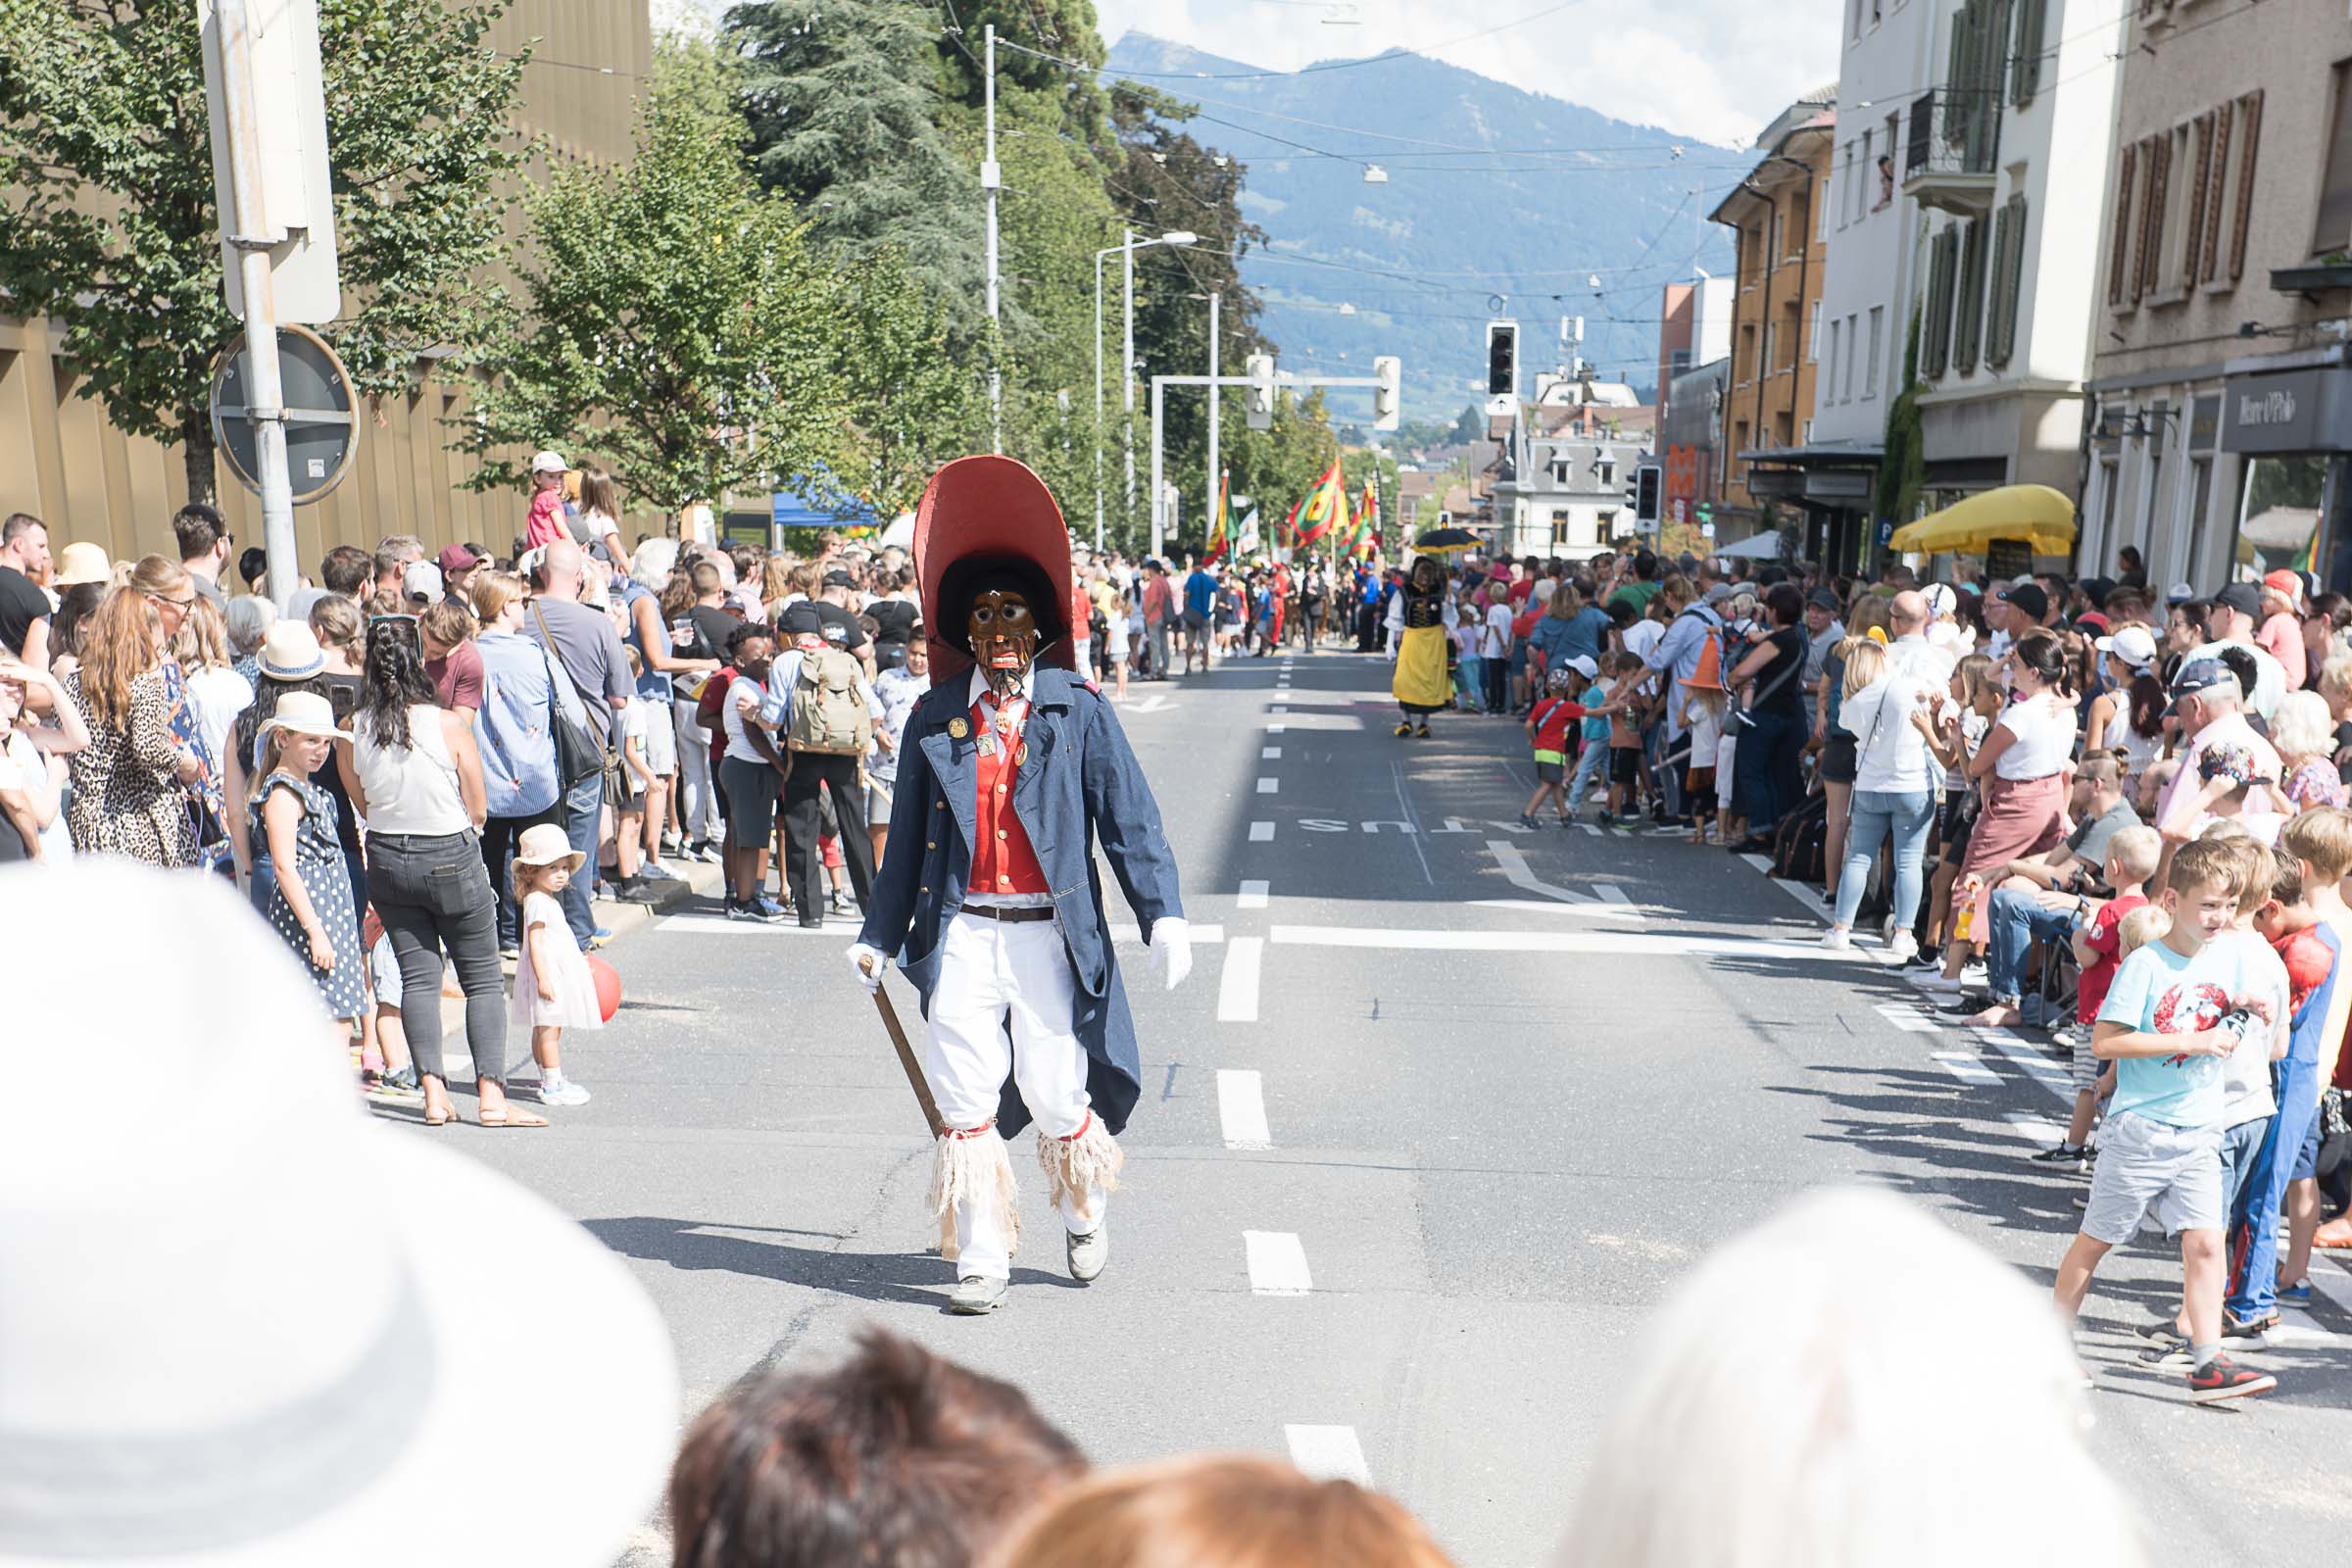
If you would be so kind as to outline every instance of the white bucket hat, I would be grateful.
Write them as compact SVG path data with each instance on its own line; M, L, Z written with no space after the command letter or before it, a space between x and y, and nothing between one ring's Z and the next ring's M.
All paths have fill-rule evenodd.
M311 627L303 619L281 618L272 624L265 635L258 659L258 668L262 674L282 681L296 681L308 679L323 671L325 662L321 647Z
M552 450L542 450L535 454L531 461L531 470L533 474L548 472L562 473L568 470L569 466L562 455Z
M86 1056L54 1044L80 1041L127 1069L111 1085L104 1116L24 1118L0 1144L0 1562L14 1568L199 1562L214 1568L392 1568L442 1551L456 1559L581 1568L611 1564L654 1505L674 1446L679 1391L666 1330L626 1267L585 1231L531 1192L431 1135L370 1118L337 1055L315 1050L318 996L286 947L223 881L90 857L55 870L43 898L0 901L0 950L39 984L20 989L0 1044L0 1071L14 1092L53 1104L86 1089ZM121 954L140 956L140 985L122 985ZM526 1359L512 1325L529 1324Z
M560 861L567 862L568 869L576 872L584 862L586 855L572 849L563 828L555 823L540 823L524 830L519 837L513 858L514 863L534 866L551 864Z
M342 734L335 723L329 699L317 693L297 691L287 693L280 697L270 718L261 725L259 734L266 735L273 730L333 739Z

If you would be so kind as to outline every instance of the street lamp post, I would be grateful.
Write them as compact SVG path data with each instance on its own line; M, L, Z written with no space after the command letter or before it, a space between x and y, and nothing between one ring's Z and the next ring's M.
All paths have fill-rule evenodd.
M1110 254L1122 254L1125 320L1122 380L1125 420L1125 489L1127 510L1132 513L1135 485L1132 418L1134 406L1133 350L1134 294L1133 283L1133 251L1154 245L1188 246L1198 242L1198 234L1180 230L1138 242L1131 229L1122 229L1122 244L1095 252L1095 549L1103 547L1104 519L1102 473L1103 394L1102 358L1102 262Z

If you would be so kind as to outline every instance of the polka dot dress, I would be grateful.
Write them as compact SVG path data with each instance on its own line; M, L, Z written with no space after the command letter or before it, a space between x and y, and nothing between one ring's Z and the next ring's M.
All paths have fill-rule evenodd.
M313 783L276 772L250 806L250 832L258 853L268 853L264 805L280 788L297 794L305 810L295 836L296 865L316 915L326 933L335 958L333 970L322 971L311 965L309 940L278 883L267 908L271 924L311 974L332 1018L359 1018L366 1010L364 972L357 918L347 868L337 837L337 807L331 796Z

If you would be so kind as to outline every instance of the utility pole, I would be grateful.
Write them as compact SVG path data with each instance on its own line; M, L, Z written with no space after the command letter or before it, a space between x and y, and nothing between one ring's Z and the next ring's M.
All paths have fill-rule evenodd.
M268 581L281 614L287 612L300 579L285 431L271 249L285 239L284 228L268 210L265 194L265 153L256 100L254 23L246 0L215 0L221 64L220 83L234 214L223 216L226 241L236 254L251 372L249 417L255 428Z
M1132 228L1122 228L1122 291L1124 306L1122 364L1122 391L1125 486L1125 516L1130 526L1136 499L1134 412L1135 408L1134 346L1134 234ZM1153 506L1155 529L1158 510L1155 492Z
M1220 414L1221 390L1217 383L1219 372L1219 333L1221 294L1212 290L1208 296L1209 314L1208 373L1207 482L1207 509L1203 514L1207 528L1213 529L1219 498L1220 480Z
M1002 454L1002 404L998 197L1002 174L996 156L995 27L991 23L984 27L984 52L985 147L980 178L985 197L986 305L991 324L990 371L989 378L992 427L992 452Z

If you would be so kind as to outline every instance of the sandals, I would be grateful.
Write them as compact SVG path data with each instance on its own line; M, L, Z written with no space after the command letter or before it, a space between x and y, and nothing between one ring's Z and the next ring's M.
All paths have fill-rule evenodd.
M542 1128L551 1125L547 1118L516 1106L509 1102L494 1110L486 1108L479 1112L479 1124L486 1129L513 1128Z
M426 1109L422 1117L422 1124L429 1127L440 1127L459 1122L460 1118L453 1103L441 1108L438 1114L431 1108Z

